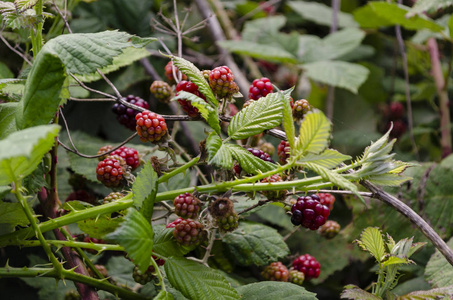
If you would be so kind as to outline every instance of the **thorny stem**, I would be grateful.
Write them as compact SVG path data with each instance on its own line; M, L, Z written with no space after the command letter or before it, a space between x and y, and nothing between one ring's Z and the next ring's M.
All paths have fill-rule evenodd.
M100 289L104 290L116 295L122 299L126 299L149 300L149 298L124 288L111 284L104 279L95 279L91 277L79 274L71 270L67 270L63 269L61 274L63 278L68 279L72 281L83 283L94 287ZM0 268L0 278L11 277L49 277L57 279L61 279L60 274L53 268L20 268L7 267L3 268Z

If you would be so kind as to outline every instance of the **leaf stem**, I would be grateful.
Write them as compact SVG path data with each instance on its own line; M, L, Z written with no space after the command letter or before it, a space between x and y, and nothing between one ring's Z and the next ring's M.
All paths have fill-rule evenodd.
M196 157L194 158L182 166L170 172L163 175L158 179L158 183L160 183L168 181L171 177L175 176L175 175L185 171L189 168L196 164L199 160L199 157Z
M45 240L48 245L68 247L77 248L92 249L98 251L125 251L123 247L119 245L107 244L90 243L82 242L67 240L66 241L60 240ZM8 245L13 245L23 247L36 247L41 245L40 241L36 240L25 240L21 241L17 241Z

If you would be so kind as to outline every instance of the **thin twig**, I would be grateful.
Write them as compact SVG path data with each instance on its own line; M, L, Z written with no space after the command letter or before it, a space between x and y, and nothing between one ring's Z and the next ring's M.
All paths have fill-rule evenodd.
M239 215L240 215L247 212L252 210L260 206L262 206L268 203L273 201L273 199L267 199L265 200L261 200L256 204L249 207L237 213Z
M63 15L58 6L55 2L56 1L52 1L53 4L63 21L64 21L65 25L65 26L70 34L72 34L73 33L67 20L65 15ZM65 7L66 5L66 0L65 2Z
M116 102L116 100L112 98L81 98L69 97L69 100L73 101L84 102Z
M97 70L97 71L100 75L113 90L116 96L117 96L117 100L123 99L120 93L114 84L98 69ZM125 102L127 102L126 100Z
M116 97L107 93L105 93L101 91L91 88L87 86L74 75L75 74L70 73L71 77L73 77L81 87L91 92L99 94L109 98L116 99Z
M26 55L22 53L14 47L10 45L8 41L0 34L0 38L7 47L12 51L18 55L26 62L30 65L32 65L31 61L27 59ZM3 30L2 31L3 33Z

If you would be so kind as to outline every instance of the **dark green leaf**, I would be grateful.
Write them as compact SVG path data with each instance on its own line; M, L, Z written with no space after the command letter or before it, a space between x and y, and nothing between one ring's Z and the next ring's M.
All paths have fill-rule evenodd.
M306 71L306 75L310 78L316 81L337 87L344 88L354 93L358 93L358 88L364 83L368 76L369 70L361 65L340 61L319 61L302 65L302 68Z
M22 226L27 226L29 223L29 221L23 210L22 206L18 203L8 203L1 201L0 202L0 223L5 224L9 224L13 226L19 225Z
M133 208L129 208L129 211L125 218L125 221L113 232L105 236L105 239L110 240L114 240L124 247L130 258L134 260L134 264L138 266L141 272L145 272L151 263L150 259L152 254L153 244L153 238L154 234L149 221L144 218L143 215Z
M281 93L272 93L253 102L251 104L241 110L232 118L228 127L228 134L230 138L238 140L239 139L243 139L262 132L265 130L273 128L280 124L282 120L283 96Z
M17 105L18 107L18 103L10 102L12 103L4 103L0 104L0 140L4 139L7 136L13 132L16 131L16 118L15 120Z
M231 52L239 54L243 54L248 55L254 58L261 59L273 62L287 63L291 63L293 64L297 63L296 57L282 48L277 46L260 44L252 42L246 41L234 41L230 40L228 41L221 41L217 43L222 47L226 49Z
M178 256L182 256L186 254L190 251L190 248L185 248L180 245L182 244L177 243L173 236L174 228L163 228L159 226L154 228L154 233L155 231L154 240L153 251L157 253L166 257Z
M347 285L341 295L341 299L365 300L381 300L382 298L375 296L369 292L365 291L358 287L354 285Z
M273 300L277 299L294 300L316 300L316 294L312 293L308 291L304 288L300 286L290 283L286 282L264 281L263 282L253 283L238 287L237 290L240 294L243 300Z
M364 250L370 252L379 263L383 260L385 254L386 254L384 246L384 242L381 231L375 227L368 227L362 232L359 244Z
M207 137L206 145L209 157L209 163L223 168L231 170L233 166L233 158L228 144L224 144L218 135L214 131Z
M261 159L255 156L245 149L238 145L234 144L227 144L227 146L233 157L237 160L239 164L246 173L251 174L255 174L262 173L273 170L277 167L275 164L261 160Z
M138 175L132 187L134 206L141 212L145 219L150 220L153 214L154 200L157 192L158 182L158 176L151 164L148 160Z
M191 62L179 57L173 56L171 58L175 66L183 73L188 76L189 79L197 85L199 90L206 98L208 102L216 109L219 105L218 101L214 95L212 90L208 83L204 77L201 71L193 64Z
M211 268L208 268L203 265L185 258L174 258L174 257L166 260L164 267L168 279L172 285L177 289L186 297L190 299L208 300L217 299L238 299L240 298L237 292L231 287L223 276L217 271Z
M55 138L60 130L60 126L56 125L43 125L12 133L7 137L0 141L0 185L5 185L9 184L13 181L24 177L32 173L41 161L42 157L51 149L55 142Z
M398 300L405 300L434 299L432 300L441 299L446 299L450 298L450 300L453 296L453 285L451 286L445 287L428 290L424 290L412 292L408 294L398 297Z
M226 234L223 239L223 242L227 245L229 250L240 265L250 265L254 264L260 266L268 264L275 261L289 253L288 247L283 240L282 236L273 228L260 224L249 222L240 222L238 229L231 233Z
M434 254L431 257L426 266L425 273L425 279L430 283L432 287L439 288L453 286L453 267L440 252L439 250L436 250ZM453 250L453 238L451 238L447 244Z
M112 218L112 216L102 215L95 219L87 219L77 223L79 228L88 235L93 238L99 239L103 239L105 235L111 233L125 220L121 217Z

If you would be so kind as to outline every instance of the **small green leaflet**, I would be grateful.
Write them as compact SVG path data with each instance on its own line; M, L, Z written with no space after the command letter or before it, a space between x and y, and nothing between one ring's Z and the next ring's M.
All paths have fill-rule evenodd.
M88 219L81 221L77 223L79 228L85 233L89 235L90 237L98 239L103 239L105 235L110 233L114 231L118 227L120 223L124 221L123 217L119 217L113 218L109 215L102 215L95 219Z
M284 95L282 103L283 103L282 118L283 127L285 131L290 147L290 149L295 149L295 129L293 117L292 113L292 109L290 104L290 100L291 100L290 94L294 88L289 89L291 90L285 91L284 90Z
M219 136L213 131L208 137L206 142L206 146L208 153L209 159L208 163L227 169L232 169L233 165L233 159L232 154L228 146L228 144L224 144Z
M153 244L153 238L154 234L151 226L149 220L145 219L135 208L129 208L129 211L125 218L125 221L112 233L105 236L105 239L110 240L114 240L124 247L129 257L134 260L134 264L138 266L141 272L144 272L149 267L151 263L150 259L152 254Z
M152 214L153 214L154 200L157 192L158 182L158 176L152 167L150 162L148 160L138 175L132 187L134 205L142 214L147 220L151 220Z
M248 151L240 146L236 144L227 144L227 149L229 149L233 156L238 162L242 169L249 174L255 174L262 173L273 170L277 167L275 164L261 160L261 159L253 155Z
M212 105L213 108L218 108L219 106L218 101L213 93L211 88L200 70L192 63L180 57L174 56L170 56L175 66L183 73L188 76L189 79L198 86L199 91L207 98L208 103Z
M182 99L190 101L192 105L198 109L201 115L208 123L211 128L215 130L216 133L220 135L221 129L219 124L220 122L218 115L217 110L211 107L206 101L199 97L191 93L183 91L179 91L177 96L172 99L172 101Z
M283 102L284 98L282 93L272 93L264 97L252 102L251 104L241 110L232 118L228 127L228 134L230 138L237 140L246 138L262 132L265 130L273 128L279 125L282 120L282 114Z
M384 244L384 240L381 231L376 227L368 227L362 232L360 240L356 241L360 247L364 250L369 252L379 263L384 259L384 255L386 254Z
M162 290L161 290L158 295L157 295L152 299L155 300L173 300L174 298L172 294L166 291Z
M318 154L309 153L297 161L300 163L305 163L309 162L313 164L316 164L325 168L330 169L334 168L346 160L351 159L351 156L342 154L336 150L332 149L325 149L322 153Z
M55 142L55 138L58 134L61 126L55 125L43 125L25 129L21 131L14 132L4 139L0 141L0 185L7 185L16 180L31 174L41 161L43 156L51 149Z
M236 289L240 294L243 300L274 300L278 299L293 300L316 300L316 294L308 291L304 288L300 286L288 282L268 281L263 281L261 282L253 283L241 286Z
M327 147L330 136L332 126L330 122L321 111L317 110L313 110L312 112L305 115L300 128L300 132L299 136L296 141L295 145L294 156L300 156L305 155L308 153L312 153L317 154L323 151Z
M391 256L383 262L383 266L386 267L391 265L402 264L408 264L413 262L406 258L402 258L397 256Z
M224 277L216 270L205 266L194 261L183 258L171 257L166 260L164 267L167 277L173 287L180 291L184 296L190 299L205 300L230 300L241 299L237 292L237 291L232 288Z

